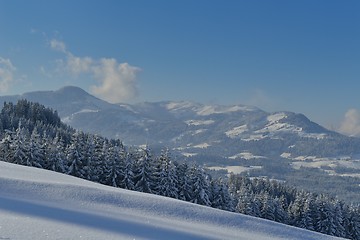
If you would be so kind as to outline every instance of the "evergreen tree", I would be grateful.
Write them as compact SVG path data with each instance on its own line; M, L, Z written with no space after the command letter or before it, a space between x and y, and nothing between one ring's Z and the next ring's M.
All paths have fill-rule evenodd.
M227 186L223 181L222 179L216 179L218 180L213 180L210 185L211 187L211 207L229 211L234 211L234 209L233 202L231 197Z
M327 200L326 202L326 197L323 195L319 195L316 200L318 209L316 219L316 223L315 230L322 233L334 236L335 234L334 213L334 212L331 205Z
M91 178L90 180L97 182L104 183L105 163L105 157L107 145L106 140L96 135L90 137L89 142L91 142L92 146L92 151L93 153L91 157L90 168L90 174Z
M253 202L254 197L251 193L244 188L241 188L238 192L237 197L238 201L236 207L236 212L248 215L255 216L259 217L260 216L259 211L260 213L260 209L258 205L256 208L256 212L258 213L255 213L254 200Z
M73 134L72 142L67 151L67 155L68 169L67 174L81 178L86 179L86 171L85 166L86 160L84 154L84 147L83 149L84 138L83 134L81 132L77 132Z
M126 189L130 190L134 190L135 188L133 179L134 179L133 167L134 159L134 155L130 152L123 151L125 152L121 153L125 156L123 156L124 160L124 167L123 178L120 184L120 187Z
M355 206L351 206L349 216L349 224L346 228L346 237L352 239L360 239L360 211L359 207Z
M272 200L267 193L263 193L263 194L260 199L261 199L261 209L260 209L262 217L263 218L270 220L275 221L275 208Z
M123 160L120 156L119 152L118 147L114 146L110 146L110 147L107 152L105 159L106 159L105 163L106 163L104 178L104 184L115 187L120 187L123 179L124 177L124 164Z
M208 206L212 205L209 199L209 185L208 176L207 176L202 168L198 168L194 166L195 167L192 167L190 172L191 174L191 180L193 188L192 189L192 196L191 202L202 205Z
M152 187L153 183L152 174L152 158L149 147L145 147L145 148L141 150L138 154L140 154L135 164L134 177L134 181L135 187L133 188L137 191L147 193L152 193Z
M13 159L13 151L12 146L14 145L13 142L13 133L9 131L6 131L3 138L1 139L0 144L0 161L11 162L11 159Z
M333 207L334 211L334 227L335 231L334 235L340 237L345 237L346 233L345 232L344 222L343 209L343 203L337 200L336 200Z
M176 173L175 165L172 162L169 153L169 151L170 150L166 149L161 152L160 158L159 156L160 170L159 180L157 184L158 186L158 194L160 195L178 199L178 191L177 187L178 181Z
M66 165L65 144L59 133L57 133L51 144L48 144L47 157L48 155L48 165L47 169L58 172L62 173L66 173L67 171Z
M310 194L308 194L304 202L302 212L299 221L296 226L298 226L298 227L310 230L314 230L315 229L314 225L314 221L316 214L316 210L314 205L314 201L315 201L312 195Z
M27 159L29 149L28 142L28 135L26 131L27 130L22 127L21 121L20 121L12 142L12 146L11 146L13 154L12 153L12 157L10 160L11 164L12 163L23 165L28 165L28 157Z
M177 190L178 188L178 199L185 201L190 201L192 198L192 188L190 174L189 170L189 166L185 162L181 164L177 164L176 171L176 173L178 181Z
M40 136L38 132L36 127L35 127L30 137L29 143L29 147L27 159L27 165L37 167L42 169L45 164L45 151L44 146L41 142Z

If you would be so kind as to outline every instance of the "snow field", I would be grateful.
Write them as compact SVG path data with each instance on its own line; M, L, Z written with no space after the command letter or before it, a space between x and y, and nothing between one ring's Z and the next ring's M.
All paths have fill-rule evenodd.
M109 187L54 172L0 162L0 239L130 239L190 239L194 240L211 239L315 239L337 239L331 237L284 225L243 215L223 211L158 196Z

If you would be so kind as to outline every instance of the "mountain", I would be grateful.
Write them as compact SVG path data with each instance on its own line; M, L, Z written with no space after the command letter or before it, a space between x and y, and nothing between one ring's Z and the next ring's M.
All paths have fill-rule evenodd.
M169 101L151 103L147 102L135 104L111 104L95 97L77 87L65 87L56 91L38 91L15 96L0 96L0 103L6 101L15 101L23 98L40 103L57 110L62 120L73 127L87 132L99 134L109 138L119 138L127 145L138 145L149 144L154 151L167 147L173 150L174 156L178 161L184 159L202 164L213 170L220 170L215 173L225 174L229 172L240 173L256 177L265 176L287 182L310 191L323 191L341 196L342 200L360 202L358 194L360 181L360 138L348 137L329 130L310 120L303 114L286 111L269 113L255 107L242 105L225 106L221 105L208 105L186 101L177 102Z
M0 214L1 224L0 239L108 239L158 239L191 239L195 240L216 239L267 239L271 240L280 239L340 239L337 238L273 222L239 214L231 213L163 197L120 189L106 186L50 171L0 162Z
M111 104L99 99L76 87L65 87L56 91L46 91L32 92L16 96L0 96L0 102L11 101L23 98L40 103L57 110L63 121L75 128L93 133L97 133L110 138L119 138L129 145L139 145L147 143L153 146L164 145L177 150L181 154L189 157L199 155L220 156L232 159L281 158L289 158L294 159L302 156L327 157L352 156L360 153L360 139L347 137L335 132L330 131L311 121L305 115L288 112L282 112L268 113L255 107L240 105L225 106L217 105L207 105L190 102L164 102L131 104Z

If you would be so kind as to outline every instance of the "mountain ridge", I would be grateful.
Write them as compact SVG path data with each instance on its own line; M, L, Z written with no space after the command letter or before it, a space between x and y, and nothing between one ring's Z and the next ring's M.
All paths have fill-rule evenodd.
M129 144L140 145L146 143L154 145L162 144L178 149L196 146L190 149L195 155L199 154L197 150L219 145L238 145L240 150L246 151L247 144L261 141L274 142L274 141L295 138L292 144L286 142L286 147L293 146L294 141L301 139L348 138L340 133L331 131L312 121L302 114L288 111L283 111L268 113L256 107L238 104L234 105L201 104L189 101L177 101L146 102L134 104L112 104L95 97L78 87L67 86L55 91L35 91L13 96L0 96L0 102L13 101L24 98L30 101L38 102L56 110L64 122L75 128L92 133L97 133L110 138L119 138ZM230 157L238 154L232 149L224 157Z
M192 161L213 170L221 170L221 175L229 172L245 174L256 177L264 176L290 182L296 186L312 191L315 186L319 192L325 189L327 193L340 193L353 197L357 194L360 178L360 138L350 137L329 130L312 121L302 114L285 111L269 113L255 107L240 105L225 106L195 103L187 101L176 102L166 101L152 103L148 102L135 104L112 104L99 99L76 87L66 87L56 91L48 91L32 92L14 96L0 96L0 102L15 102L19 99L26 98L30 101L35 101L57 111L63 122L76 129L110 138L120 139L127 146L148 144L154 152L159 152L165 147L170 149L177 161ZM334 189L333 185L326 183L335 181L338 187ZM351 192L346 191L351 184ZM360 201L357 196L355 201Z

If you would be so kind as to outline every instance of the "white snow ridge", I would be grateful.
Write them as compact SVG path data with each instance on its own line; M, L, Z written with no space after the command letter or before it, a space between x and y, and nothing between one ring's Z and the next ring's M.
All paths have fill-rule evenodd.
M239 214L232 213L158 196L109 187L54 172L0 162L0 239L22 240L69 239L105 240L118 239L152 239L156 240L175 239L184 240L227 239L231 240L272 239L336 239L329 236Z

